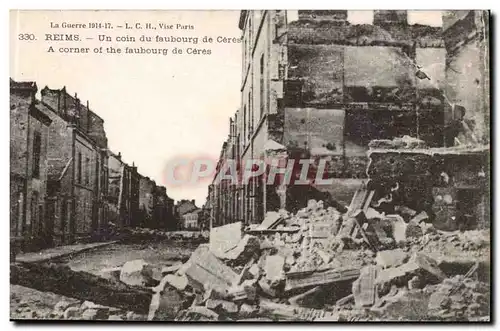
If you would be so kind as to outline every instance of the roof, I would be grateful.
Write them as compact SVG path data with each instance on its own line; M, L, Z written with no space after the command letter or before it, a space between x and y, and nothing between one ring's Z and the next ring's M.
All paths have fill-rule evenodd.
M13 90L13 89L18 90L32 90L37 91L38 89L36 83L37 82L31 81L17 82L10 78L10 89Z
M181 216L187 213L189 213L199 208L191 201L189 200L180 200L177 205L177 209L179 213Z
M202 209L201 208L197 208L195 209L185 213L179 215L184 216L190 214L198 214L202 212Z
M34 105L30 108L29 114L34 117L40 121L45 125L48 126L52 123L52 119L42 111L46 108L47 108L45 105L38 101L36 101Z

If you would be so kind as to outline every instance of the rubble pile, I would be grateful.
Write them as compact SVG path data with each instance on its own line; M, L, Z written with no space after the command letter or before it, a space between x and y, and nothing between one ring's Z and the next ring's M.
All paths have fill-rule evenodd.
M147 316L117 308L99 305L89 301L73 301L61 300L55 304L51 311L40 313L32 310L28 307L24 307L17 312L20 319L29 319L66 320L99 320L122 321L143 321L147 320Z
M425 211L419 213L404 206L397 206L398 214L386 214L377 210L372 202L373 192L362 189L356 193L347 212L343 214L331 207L325 208L322 201L310 200L307 206L293 215L285 211L268 212L262 223L244 228L242 223L234 223L212 229L209 243L200 245L187 262L164 271L160 285L155 287L148 320L174 319L179 321L264 320L305 320L312 321L387 320L391 314L383 315L401 298L417 300L422 308L417 319L439 314L439 318L451 320L460 313L466 318L487 317L489 304L485 299L484 283L473 280L489 258L489 231L444 232L434 229ZM458 283L466 285L452 293L462 298L452 305L430 303ZM480 263L466 258L474 251L483 254ZM452 263L443 254L437 255L435 249L454 257Z
M466 318L474 318L486 316L489 314L490 305L489 298L490 289L487 283L478 281L471 278L467 278L462 275L457 275L453 277L445 279L441 284L437 285L430 297L428 307L430 314L443 318L447 318L456 320L460 320Z
M160 239L177 240L207 241L209 237L209 231L165 231L157 229L141 228L133 228L131 229L125 229L128 231L128 235L136 237L144 237L150 240L152 236Z

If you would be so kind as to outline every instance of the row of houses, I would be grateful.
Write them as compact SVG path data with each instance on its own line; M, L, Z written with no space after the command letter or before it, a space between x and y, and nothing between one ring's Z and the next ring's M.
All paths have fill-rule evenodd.
M403 10L373 10L371 23L350 22L350 12L343 10L300 10L296 11L274 10L243 10L238 24L242 34L241 106L229 121L229 135L222 145L216 175L208 190L207 202L212 227L238 221L248 224L261 222L266 212L282 208L293 211L304 206L310 198L325 200L335 198L336 202L348 205L354 192L366 178L368 143L374 139L390 139L407 135L424 140L431 147L453 148L457 145L475 144L489 147L489 76L488 29L489 15L487 11L458 11L441 13L442 26L411 24L408 12ZM304 185L298 186L264 182L259 178L253 178L247 183L234 183L217 180L227 160L237 160L238 165L246 164L248 159L328 159L327 177L333 180L333 185Z
M154 228L173 229L177 227L174 210L174 200L168 197L165 187L157 185L154 180L140 174L135 164L129 165L122 158L120 153L116 154L109 150L103 119L90 109L89 103L82 104L77 95L68 94L65 87L58 89L43 88L40 92L41 100L37 99L38 88L35 82L16 82L10 78L10 159L11 163L10 178L10 228L12 238L22 238L27 248L37 248L97 239L103 236L112 224L118 227L128 227L145 226Z

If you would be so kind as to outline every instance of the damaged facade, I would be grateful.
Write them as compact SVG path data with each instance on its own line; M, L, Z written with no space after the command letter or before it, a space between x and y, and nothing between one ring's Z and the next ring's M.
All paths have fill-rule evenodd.
M45 240L47 232L51 231L52 224L44 222L46 210L45 201L47 197L47 190L46 185L48 174L48 165L47 158L49 127L52 121L40 108L44 107L36 99L37 87L35 82L16 82L11 79L10 84L10 234L11 238L29 237L33 245L42 247L52 244Z
M135 165L130 166L122 160L121 153L115 154L108 151L108 179L109 177L107 200L108 220L113 223L121 227L138 226L135 223L139 221L138 217L139 205L139 193L140 195L139 184L140 178Z
M77 240L88 239L102 227L104 222L104 213L103 198L105 183L107 179L105 170L107 143L103 120L86 106L82 104L76 95L72 96L67 93L65 88L54 90L45 87L41 92L41 104L46 107L46 115L52 119L50 130L48 155L49 177L47 184L49 195L48 208L50 212L46 217L53 219L54 229L54 240L58 243L71 243Z
M322 200L346 206L356 190L369 179L367 174L369 143L373 140L387 140L409 136L419 139L432 148L453 147L470 142L488 147L488 133L484 130L489 117L488 89L487 42L484 38L486 12L472 10L453 22L444 13L443 26L410 24L407 11L374 11L372 24L353 24L348 20L349 12L344 10L308 11L256 11L241 11L239 24L243 39L242 60L241 107L230 120L229 136L222 146L217 172L225 171L223 164L229 159L234 159L240 168L247 160L256 159L272 160L278 158L287 160L310 159L318 163L319 158L328 160L324 178L333 179L332 185L286 185L281 183L265 184L258 178L242 183L213 182L209 193L212 224L216 226L232 222L259 223L267 212L282 209L294 212L307 204L308 199ZM474 78L465 71L452 71L453 62L463 66L466 61L473 61ZM481 132L474 133L475 140L465 140L462 135L472 136L462 126ZM464 79L478 87L472 91L462 83ZM467 35L473 47L461 42ZM454 167L472 156L464 155ZM454 115L464 111L465 118ZM479 157L479 163L484 162L484 157Z

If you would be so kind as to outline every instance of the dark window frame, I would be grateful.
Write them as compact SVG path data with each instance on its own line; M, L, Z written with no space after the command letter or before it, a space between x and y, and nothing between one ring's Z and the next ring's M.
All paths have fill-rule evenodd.
M40 178L40 157L41 151L42 137L41 133L37 131L34 132L33 143L33 152L32 173L32 177L35 178Z

